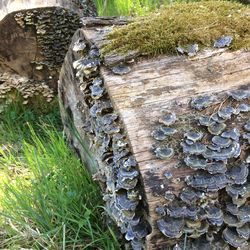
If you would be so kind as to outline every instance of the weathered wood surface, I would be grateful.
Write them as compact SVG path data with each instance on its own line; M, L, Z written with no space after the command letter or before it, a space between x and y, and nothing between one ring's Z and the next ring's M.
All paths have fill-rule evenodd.
M86 17L82 18L82 25L86 27L101 26L119 25L125 25L131 21L132 19L128 17Z
M180 164L177 159L167 162L157 159L152 153L152 146L155 142L151 136L152 130L160 117L162 116L162 111L166 110L173 111L179 116L192 112L188 107L191 98L200 94L213 94L231 90L241 86L246 86L250 89L250 53L240 52L228 52L200 60L189 60L182 57L160 57L155 60L144 60L132 66L132 70L128 75L122 76L115 76L107 68L102 68L102 73L111 98L125 125L134 155L138 163L144 184L149 210L149 217L152 222L153 231L152 235L148 236L148 249L161 249L161 245L165 246L163 237L154 241L154 237L159 233L154 222L159 218L155 211L156 207L166 202L163 196L156 197L153 190L158 190L160 185L165 182L164 172L169 171L173 173L174 178L183 180L186 176L191 174L192 170L187 168L176 168L177 164ZM172 190L177 196L182 188L182 182L177 182L160 187L162 195L165 191ZM153 170L155 178L147 174Z
M141 58L130 64L131 70L128 74L116 75L107 67L102 65L100 70L107 91L115 110L119 115L124 126L134 156L137 162L142 181L140 184L143 189L145 202L148 207L147 219L152 227L152 232L146 238L146 249L166 249L174 243L159 231L156 221L162 218L156 213L155 208L169 203L165 198L165 192L171 191L177 198L182 189L186 186L185 177L193 175L196 171L185 166L180 153L167 161L158 159L153 152L152 147L158 143L151 136L154 129L159 125L158 120L167 112L174 112L179 118L174 126L180 131L170 139L168 144L176 144L174 140L181 142L184 133L190 130L199 128L195 119L197 112L190 108L190 99L200 95L217 95L222 101L212 106L208 112L215 113L228 103L227 92L240 88L250 91L250 52L240 51L233 52L221 50L204 52L196 57L192 58L181 56L161 56L149 59ZM85 107L81 108L85 115L76 106L85 98L84 94L76 84L77 80L71 64L81 56L72 50L74 43L80 38L99 46L103 45L103 38L98 31L98 27L81 29L74 36L71 47L68 53L61 73L59 90L64 123L67 133L73 144L80 152L82 147L67 126L68 116L66 109L70 109L71 117L80 136L85 139L86 135L82 125L86 118ZM249 117L249 113L242 115L241 121L233 121L228 127L236 126L240 127ZM166 172L171 173L173 177L170 182L164 175ZM95 152L94 145L89 145L89 151ZM101 169L103 164L100 159L96 159ZM248 150L242 155L249 155Z

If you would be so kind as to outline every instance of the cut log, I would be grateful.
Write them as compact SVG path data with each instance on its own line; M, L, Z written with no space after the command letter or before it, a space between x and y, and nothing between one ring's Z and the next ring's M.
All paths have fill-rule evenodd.
M16 0L12 1L1 1L0 6L0 74L9 73L9 79L12 74L19 75L27 80L42 81L53 89L57 90L58 75L73 34L80 26L80 17L83 16L96 14L95 8L92 1L85 1L85 4L81 4L81 1L69 1L65 0L59 1L23 1Z
M91 16L95 15L96 10L94 5L92 1L90 0L85 1L77 0L70 1L66 0L31 0L2 0L0 3L0 20L1 20L9 13L23 10L39 8L55 7L59 7L67 9L72 11L80 16Z
M184 56L159 56L155 58L138 57L137 52L130 52L138 58L134 61L131 56L110 55L101 59L98 49L106 42L105 36L111 27L99 27L96 20L96 26L80 29L75 33L60 74L59 89L60 106L65 132L70 142L95 178L102 184L104 196L110 214L134 249L248 249L249 238L250 184L249 178L250 148L250 52L240 51L231 52L226 50L207 50L191 58Z

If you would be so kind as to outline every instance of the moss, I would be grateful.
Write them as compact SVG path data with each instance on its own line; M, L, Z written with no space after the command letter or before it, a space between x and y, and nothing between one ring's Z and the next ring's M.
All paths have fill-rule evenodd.
M224 1L202 1L204 2L178 3L167 6L160 10L145 17L137 18L134 22L123 27L116 28L108 35L109 43L103 47L102 51L104 55L109 54L114 52L123 54L131 50L138 50L141 54L154 55L169 53L175 53L177 45L184 46L193 43L197 43L202 47L212 46L215 39L225 35L231 35L234 39L230 49L250 48L250 7L239 3L235 3Z

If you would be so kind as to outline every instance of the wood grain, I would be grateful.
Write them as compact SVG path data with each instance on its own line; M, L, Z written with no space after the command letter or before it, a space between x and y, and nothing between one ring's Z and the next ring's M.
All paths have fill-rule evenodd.
M210 94L218 92L231 90L244 85L250 87L250 52L236 51L238 52L226 52L204 59L188 60L188 58L175 56L161 56L157 58L148 60L142 60L132 66L132 70L129 74L122 76L115 76L111 71L106 68L102 68L102 73L110 96L125 125L132 149L139 165L140 172L144 181L145 191L149 208L149 217L152 222L156 221L157 216L155 212L156 205L166 202L163 197L155 197L152 193L152 187L148 186L147 177L148 170L156 169L155 175L163 182L163 173L167 170L171 170L174 174L174 178L182 178L188 175L188 169L186 172L173 168L178 163L176 159L166 164L162 161L157 159L151 152L151 148L154 142L151 136L152 129L161 115L161 110L173 110L179 114L187 112L192 112L187 108L191 97L200 94ZM159 249L161 243L151 242L152 237L159 232L153 223L153 234L148 236L147 249ZM177 192L183 186L179 184Z

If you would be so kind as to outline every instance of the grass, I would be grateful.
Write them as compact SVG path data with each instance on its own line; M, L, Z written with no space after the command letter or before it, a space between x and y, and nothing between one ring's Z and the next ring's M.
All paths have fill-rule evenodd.
M92 179L73 152L68 147L61 132L61 125L58 113L58 106L53 105L53 109L43 113L33 108L23 106L18 102L12 104L0 115L2 127L0 134L1 147L0 154L0 249L19 249L23 248L42 249L119 249L119 245L113 231L105 224L105 212L99 187Z
M234 40L230 49L250 48L250 8L241 4L224 1L204 1L202 2L178 3L172 5L166 6L160 10L145 17L139 17L132 23L122 27L117 28L109 34L108 38L110 42L106 44L102 50L103 54L107 54L115 52L123 54L131 50L138 51L142 54L147 55L156 55L168 53L176 53L176 46L183 46L194 43L198 43L202 47L212 46L213 42L220 37L226 35L232 35Z
M8 96L8 102L1 103L0 120L0 143L3 144L6 142L11 143L17 143L23 140L30 140L30 132L28 128L29 123L34 129L36 131L43 134L43 132L40 125L43 123L52 124L58 131L62 129L60 114L58 106L58 101L56 97L51 103L46 102L44 98L37 96L32 100L30 100L30 105L23 105L24 99L17 91Z
M99 16L141 16L146 14L155 9L160 7L161 5L165 5L170 3L173 1L169 0L95 0Z
M101 16L143 16L148 14L149 13L166 5L169 5L174 3L193 2L197 2L202 0L146 0L95 0L95 3L97 7L98 15ZM238 2L249 4L250 2L249 0L238 0ZM234 1L237 2L237 0Z

